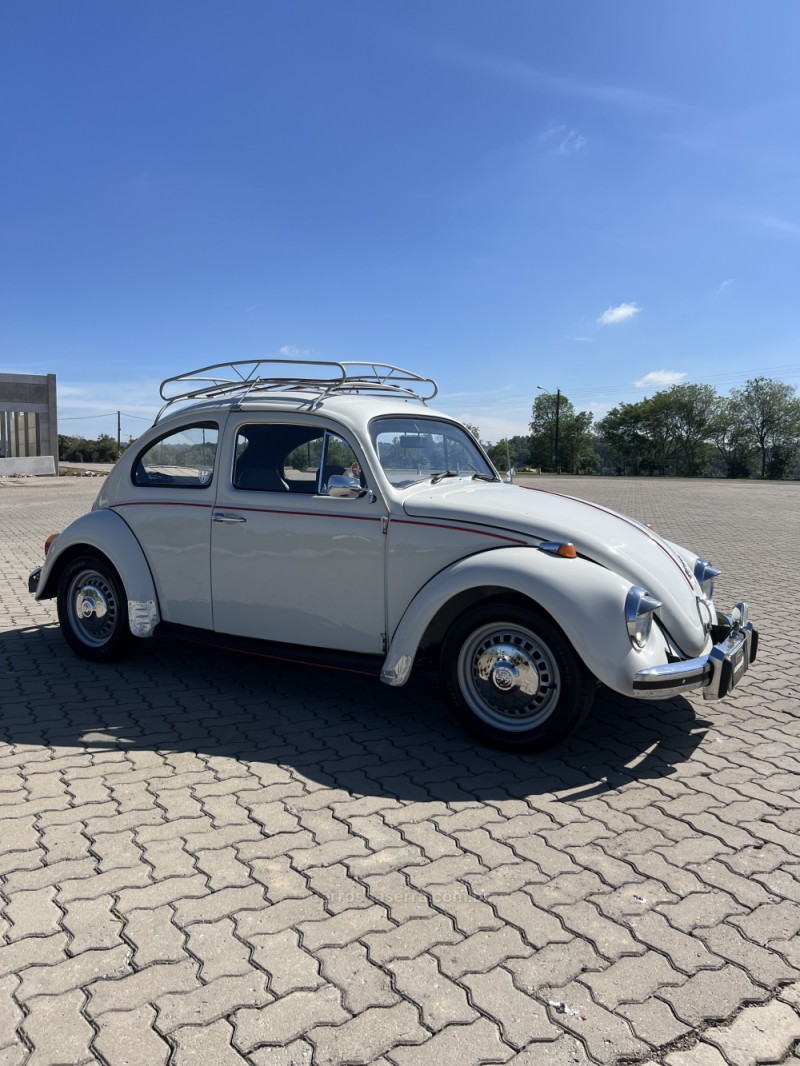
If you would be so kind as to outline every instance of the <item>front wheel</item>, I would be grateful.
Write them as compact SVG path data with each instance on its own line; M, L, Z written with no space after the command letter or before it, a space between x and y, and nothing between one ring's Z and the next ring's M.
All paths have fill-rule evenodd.
M110 661L121 657L128 648L132 638L128 624L126 599L122 583L115 569L102 557L91 554L72 560L66 567L59 581L57 603L59 621L64 637L74 652L84 659L97 662Z
M478 738L494 746L515 751L537 751L556 744L581 724L591 707L595 689L594 680L559 629L539 612L512 604L494 603L473 608L455 622L443 643L441 661L442 679L458 721Z

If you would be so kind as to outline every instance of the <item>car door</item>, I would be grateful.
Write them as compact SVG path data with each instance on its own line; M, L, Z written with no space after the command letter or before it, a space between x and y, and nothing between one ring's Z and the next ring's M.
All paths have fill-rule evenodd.
M361 472L363 461L343 434L320 422L296 420L272 421L251 415L230 419L226 433L226 454L232 454L231 468L220 478L211 525L211 572L214 626L217 632L308 646L378 654L383 650L385 627L384 510Z

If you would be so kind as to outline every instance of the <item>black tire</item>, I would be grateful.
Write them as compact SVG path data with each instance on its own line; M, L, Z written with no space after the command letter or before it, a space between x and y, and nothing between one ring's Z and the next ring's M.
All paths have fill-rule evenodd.
M558 743L584 721L593 701L596 683L561 631L549 619L532 609L500 602L477 606L464 614L452 626L442 646L441 677L458 721L479 739L495 747L518 752L542 750Z
M106 662L121 658L129 649L133 638L128 625L127 598L121 581L116 571L103 556L87 554L69 562L60 576L57 599L58 616L64 638L75 653L85 659L95 662Z

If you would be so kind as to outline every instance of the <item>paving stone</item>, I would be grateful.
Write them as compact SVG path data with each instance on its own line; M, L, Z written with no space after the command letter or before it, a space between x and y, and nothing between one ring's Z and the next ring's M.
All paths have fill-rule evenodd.
M441 969L447 976L458 978L469 972L484 973L492 969L500 963L513 958L525 957L531 954L532 950L522 939L516 929L504 927L499 930L476 933L457 944L439 944L431 949L431 953L438 958Z
M135 1009L154 1002L171 992L189 992L197 987L197 963L186 957L182 962L153 965L117 980L98 981L89 986L90 998L86 1008L87 1015L92 1019L110 1011L122 1011Z
M231 1045L233 1030L228 1021L221 1019L207 1025L182 1027L171 1033L171 1039L175 1045L174 1066L245 1066L248 1060L242 1057Z
M719 1052L714 1048L702 1042L687 1052L673 1052L668 1054L665 1059L666 1066L730 1066Z
M21 1009L12 998L19 984L19 978L13 974L0 980L0 1048L13 1042L15 1030L22 1020L23 1016Z
M675 904L659 904L657 910L666 917L670 924L683 931L689 933L697 929L713 927L732 915L742 914L748 909L726 893L716 890L691 894Z
M280 932L291 927L296 927L309 920L320 920L327 917L323 902L319 897L309 895L302 899L286 899L256 911L242 911L237 914L237 930L240 936L249 940L257 934Z
M636 938L646 945L664 953L676 969L688 974L694 974L703 969L721 969L724 963L722 958L711 952L700 937L694 937L673 928L662 914L651 912L629 917L629 924Z
M233 919L223 917L217 921L196 923L187 927L186 950L201 961L200 979L208 983L219 977L241 975L249 972L250 968L249 958L250 950L249 946L236 938Z
M731 924L736 925L748 938L765 947L772 941L789 940L797 936L800 931L800 905L786 900L779 903L762 905L744 917L731 917Z
M255 1066L312 1066L313 1048L304 1040L295 1040L283 1047L263 1047L250 1053L247 1060Z
M63 926L72 936L69 947L71 954L76 955L93 949L112 948L122 943L123 920L112 912L115 900L109 895L92 899L78 900L66 904L63 919Z
M143 969L155 962L176 962L186 958L184 947L185 935L174 922L174 915L169 904L150 910L136 910L129 913L122 926L126 937L134 946L134 963L138 969Z
M270 990L280 994L300 988L313 988L322 983L318 973L318 966L312 955L299 946L300 933L296 930L287 928L275 933L259 934L249 934L248 941L254 946L253 960L270 974Z
M28 1048L20 1043L19 1043L0 1049L0 1066L22 1066L28 1058L29 1052Z
M367 877L364 881L372 898L385 906L394 921L401 923L415 917L429 917L431 913L429 901L426 895L408 884L403 874L398 871Z
M646 1044L635 1036L628 1022L594 1002L587 989L577 982L565 986L543 990L541 997L547 1004L550 1017L555 1024L571 1032L585 1043L591 1059L597 1063L612 1064L619 1058L633 1059L646 1057L649 1049Z
M574 938L565 944L557 943L548 945L525 958L513 958L503 964L512 973L515 983L522 991L531 994L546 986L559 986L568 984L578 976L592 971L605 969L608 965L607 961L599 956L588 942L579 938Z
M552 1042L534 1044L531 1048L521 1051L508 1061L508 1066L592 1066L593 1062L588 1056L583 1043L568 1034L563 1034L556 1040ZM651 1063L646 1063L642 1066L656 1066Z
M770 988L793 977L795 972L776 952L761 948L745 939L738 930L729 925L723 924L714 928L699 931L698 935L712 952L740 966L755 981Z
M617 1009L617 1013L628 1020L635 1035L639 1038L655 1048L662 1048L684 1037L691 1032L691 1027L678 1019L667 1004L654 997L648 1001L640 1003L623 1003Z
M34 997L27 1005L28 1014L21 1027L34 1049L27 1060L28 1066L52 1066L63 1063L83 1063L91 1061L90 1045L95 1032L80 1012L86 996L78 988L71 991Z
M428 861L419 848L412 844L407 844L401 847L384 848L377 852L362 856L345 859L345 864L352 875L362 880L366 880L374 876L385 875L395 871L399 871L418 865L425 865Z
M281 855L268 859L251 859L248 864L253 878L265 887L268 900L273 904L289 898L302 898L309 895L309 887L305 876L294 869L288 856Z
M507 922L521 930L527 942L536 948L541 948L550 943L566 943L573 938L573 934L565 930L557 916L536 906L524 890L510 894L491 897L491 903L501 917Z
M410 959L415 958L435 945L454 944L462 940L462 935L455 930L450 919L442 915L428 918L410 919L399 927L385 932L373 933L364 937L370 958L379 964L386 964L396 959Z
M398 1048L388 1052L386 1056L396 1066L464 1066L464 1049L468 1047L471 1060L485 1066L494 1063L506 1063L515 1052L502 1042L497 1026L484 1017L467 1025L450 1026L440 1031L424 1044L418 1047Z
M462 878L477 897L483 898L512 893L533 884L544 884L547 879L536 864L530 861L521 861L513 865L503 865L489 871L476 874L468 874Z
M756 987L741 970L732 965L727 965L718 971L702 971L690 978L683 986L660 989L659 996L669 1002L678 1017L689 1024L696 1027L711 1021L726 1019L745 1002L757 1002L766 998L767 992Z
M395 930L387 917L384 908L378 905L373 905L366 909L348 910L322 920L304 922L298 927L301 933L303 945L307 950L313 951L323 947L345 946L354 940L370 933Z
M366 946L357 942L343 947L321 949L317 953L320 963L322 977L342 990L344 1007L352 1014L359 1014L369 1008L390 1006L398 1001L398 996L392 989L388 975L368 959Z
M396 989L420 1008L422 1020L427 1027L435 1032L450 1024L470 1022L479 1016L469 1003L464 989L441 973L434 958L428 954L423 954L414 959L397 959L387 964L394 975Z
M454 881L448 884L431 886L426 892L433 908L450 916L459 931L466 935L482 930L499 928L503 924L488 904L471 896L465 885L460 881Z
M319 1026L311 1031L308 1038L315 1046L315 1060L318 1066L340 1066L343 1062L355 1066L369 1066L380 1055L399 1045L405 1046L423 1044L431 1035L419 1025L416 1009L409 1002L399 1002L390 1007L372 1007L340 1026Z
M125 914L137 909L151 909L180 900L202 896L208 894L205 877L199 873L191 876L170 877L151 885L126 889L119 892L117 907L120 913Z
M341 995L339 990L328 984L314 991L295 991L262 1008L241 1008L233 1016L235 1030L234 1045L246 1053L263 1044L286 1044L319 1025L340 1025L350 1017L341 1005Z
M781 1061L791 1049L793 1044L800 1039L800 1016L787 1004L776 1001L762 1006L747 1007L729 1026L710 1029L704 1033L704 1040L718 1048L733 1066L757 1066L761 1063Z
M53 965L30 967L22 972L22 983L17 993L18 999L23 1002L40 995L54 996L89 984L99 978L111 978L123 976L129 972L129 959L130 951L127 945L122 944L111 949L87 951L72 958L65 958Z
M263 887L257 883L241 887L231 887L211 892L204 896L179 900L174 905L175 916L179 926L195 922L214 922L229 914L236 914L248 910L258 911L262 909L267 909L269 905L264 897Z
M663 956L652 952L642 956L622 958L603 971L582 974L581 981L589 987L596 1002L613 1012L623 1003L644 1003L658 990L666 986L683 984L685 976L674 970Z
M147 1005L132 1010L107 1013L97 1019L98 1032L93 1045L108 1062L125 1066L166 1066L171 1050L169 1045L152 1029L156 1011Z
M218 977L207 985L196 987L189 992L178 994L169 993L159 998L156 1004L158 1008L157 1028L165 1035L169 1035L182 1026L191 1025L206 1025L240 1008L258 1007L269 1002L273 998L266 990L266 977L259 971L252 967L250 972L239 975Z
M304 870L310 888L324 899L327 910L334 915L351 908L367 908L374 904L368 897L365 886L349 874L347 869L342 863L324 867L311 867Z
M62 913L53 901L56 891L54 885L42 888L13 893L5 912L6 918L10 920L11 926L7 934L8 940L12 942L28 936L46 936L59 932Z
M490 973L480 974L476 973L464 975L460 981L470 989L473 1003L484 1013L488 1015L499 1024L504 1040L519 1050L533 1041L547 1041L556 1039L561 1030L550 1021L544 1006L516 988L508 971L498 968Z
M553 907L553 913L559 916L567 930L585 937L591 941L599 953L612 960L616 960L624 955L643 954L645 947L633 939L627 929L617 923L602 916L592 904L587 901L581 901L566 907Z

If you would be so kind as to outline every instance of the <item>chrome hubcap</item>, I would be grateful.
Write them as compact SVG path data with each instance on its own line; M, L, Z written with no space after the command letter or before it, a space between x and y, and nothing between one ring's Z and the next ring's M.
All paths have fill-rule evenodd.
M113 588L101 573L93 571L86 571L77 575L73 580L68 599L70 619L74 632L84 643L96 647L102 646L113 633L119 616L119 606Z
M475 631L462 645L457 666L458 678L462 693L471 709L486 723L506 731L523 731L542 723L552 714L557 704L561 685L560 674L552 652L533 632L522 626L492 623Z

